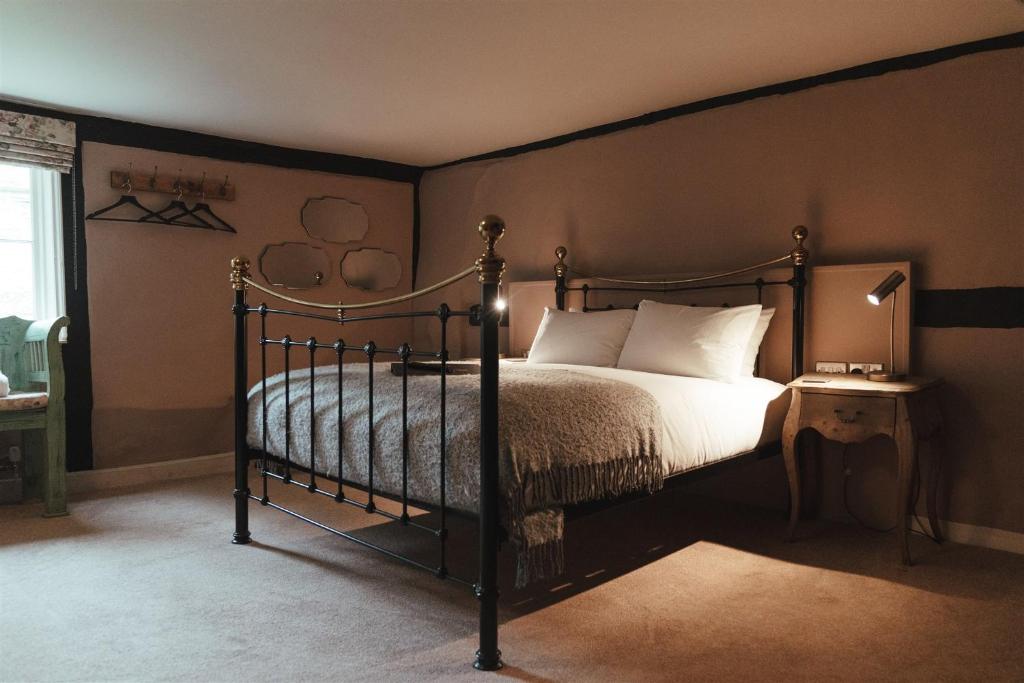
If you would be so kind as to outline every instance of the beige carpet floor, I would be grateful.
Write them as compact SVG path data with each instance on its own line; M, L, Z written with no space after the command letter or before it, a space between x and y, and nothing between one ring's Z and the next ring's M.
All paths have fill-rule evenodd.
M438 580L268 509L252 506L253 545L231 546L232 507L230 477L219 476L105 493L74 502L70 518L40 519L34 506L0 508L0 681L466 680L587 681L702 680L981 680L1024 681L1024 556L914 538L915 567L900 567L894 537L840 524L809 525L801 541L783 544L784 521L778 513L729 505L678 491L590 515L568 524L568 576L522 591L504 590L500 639L508 667L494 675L470 669L475 643L475 601L464 586ZM434 546L406 540L410 532L293 487L274 498L433 561ZM469 574L473 539L458 540L459 527L454 531L452 571ZM511 566L505 561L502 584L509 587Z

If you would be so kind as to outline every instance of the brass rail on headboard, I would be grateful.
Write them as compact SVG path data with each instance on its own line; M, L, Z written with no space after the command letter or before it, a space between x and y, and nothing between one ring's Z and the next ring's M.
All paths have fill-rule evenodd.
M559 246L555 251L555 255L558 260L555 267L555 273L557 277L564 277L567 271L587 279L593 279L620 284L653 285L671 285L690 284L720 279L764 269L787 261L795 265L803 265L810 254L803 244L808 235L808 229L804 226L795 226L791 233L796 245L791 251L784 255L774 259L753 265L729 271L688 278L669 280L641 280L618 278L589 274L578 270L565 263L565 257L568 250L563 246Z

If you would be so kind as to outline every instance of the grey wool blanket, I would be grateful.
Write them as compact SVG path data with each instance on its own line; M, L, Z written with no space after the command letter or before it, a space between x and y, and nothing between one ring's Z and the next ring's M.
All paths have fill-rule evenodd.
M653 491L662 487L664 475L661 454L662 417L655 399L647 392L630 384L560 369L536 369L526 365L501 364L499 391L499 467L502 517L518 550L517 586L563 572L563 506L613 497L636 491ZM310 441L309 370L292 371L289 382L291 434L289 453L292 462L309 468L312 453L318 474L338 477L338 402L342 409L342 479L366 486L368 479L368 364L344 365L340 399L336 365L315 369L315 433ZM479 375L448 375L445 425L446 505L465 512L476 513L479 487ZM440 375L410 375L408 379L409 498L439 505L441 448ZM391 374L389 363L374 364L374 490L399 496L402 484L402 378ZM267 379L266 452L283 459L285 453L285 382L283 373ZM248 445L259 450L264 446L262 381L249 392Z

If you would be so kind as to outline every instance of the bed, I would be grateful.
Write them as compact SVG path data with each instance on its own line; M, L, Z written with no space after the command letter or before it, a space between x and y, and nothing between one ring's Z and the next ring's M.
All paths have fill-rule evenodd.
M473 266L433 286L389 300L351 306L304 301L252 281L244 258L233 259L231 279L235 294L235 543L249 543L248 504L253 500L449 580L469 585L480 600L480 645L474 665L488 671L502 666L497 644L497 556L499 540L510 537L517 556L517 585L559 573L562 566L565 510L588 504L659 491L667 480L678 481L720 465L776 452L789 396L784 385L754 376L725 381L617 367L543 362L539 352L529 362L498 360L498 328L501 314L496 304L504 262L494 251L505 225L497 217L486 217L479 227L485 251ZM794 376L802 369L806 228L793 229L795 247L782 257L725 273L658 281L585 276L604 285L571 286L565 248L556 249L553 309L564 312L566 294L578 288L584 296L583 315L596 315L587 298L601 291L665 294L718 288L756 292L758 303L766 286L792 290L792 355ZM415 531L437 537L438 564L429 566L285 508L271 500L268 482L276 480L388 517ZM440 348L421 351L406 345L378 349L377 344L267 336L267 318L274 316L341 321L346 325L385 318L435 317L440 327ZM446 567L447 514L476 516L480 526L478 575L472 578L453 576ZM443 304L435 310L362 314L359 309L395 305L441 289L475 272L481 284L481 305L462 312ZM446 343L448 325L463 322L480 325L481 351L478 366L454 375ZM258 316L261 378L249 384L247 317ZM786 262L793 265L792 279L739 281L739 277ZM245 299L251 287L304 309L250 306ZM425 526L408 513L412 506L439 510L439 526ZM284 372L267 376L267 352L284 353ZM249 487L249 464L257 461L262 488L255 494ZM401 502L401 513L387 512L376 505L378 496ZM351 487L363 490L367 498L356 501L345 492ZM434 364L424 375L412 370L423 360Z
M501 524L511 535L517 554L517 587L563 572L564 507L641 491L654 492L670 477L743 454L779 440L789 398L786 386L753 376L734 383L613 368L500 361L499 409L506 426L500 431L499 464L502 499ZM340 479L367 492L412 501L414 505L439 508L442 503L456 513L476 514L478 497L479 381L475 374L447 377L447 412L460 417L445 424L446 467L444 501L438 476L440 415L437 405L438 376L410 375L405 381L386 363L374 363L374 453L406 453L406 458L375 457L372 486L369 456L369 363L355 363L344 366L328 365L291 372L287 378L283 372L255 384L249 391L248 446L272 457L283 477L294 468L336 483ZM594 470L625 465L626 472L584 472L579 464L557 473L559 484L540 490L537 478L552 476L553 468L544 466L550 458L579 463L581 449L590 451ZM543 458L525 458L518 452L546 450ZM403 397L408 410L402 430ZM401 520L408 523L408 501ZM566 412L565 405L574 401L574 409Z

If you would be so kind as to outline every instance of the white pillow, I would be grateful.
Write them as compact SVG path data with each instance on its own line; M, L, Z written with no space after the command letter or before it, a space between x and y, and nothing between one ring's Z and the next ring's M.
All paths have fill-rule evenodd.
M707 378L732 382L738 377L745 353L762 308L760 304L730 308L696 307L666 304L645 300L641 304L618 361L617 367L627 369L665 374Z
M757 357L759 349L768 328L771 320L775 312L775 308L764 308L761 312L753 331L749 342L745 352L739 375L743 377L753 376Z
M545 307L545 312L528 355L528 363L559 363L595 366L615 366L636 313L631 309L581 313L572 313Z

